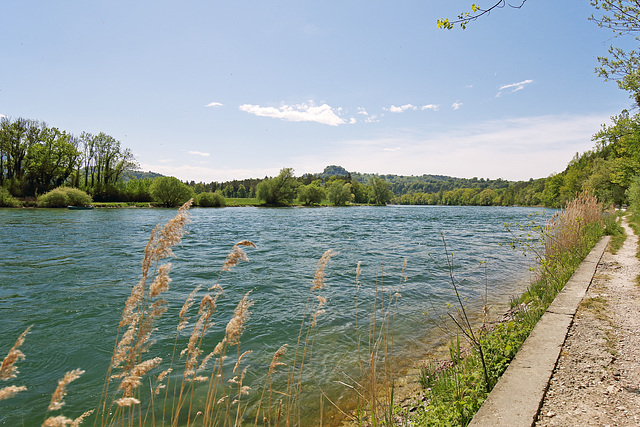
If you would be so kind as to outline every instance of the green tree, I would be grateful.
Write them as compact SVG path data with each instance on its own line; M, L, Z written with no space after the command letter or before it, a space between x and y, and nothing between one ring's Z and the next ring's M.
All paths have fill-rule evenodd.
M378 205L384 205L393 198L393 193L390 188L391 188L390 184L384 180L378 177L373 177L371 181L372 192L371 197L371 203Z
M368 203L369 197L368 198L367 186L361 184L361 183L354 179L352 182L352 187L353 199L355 203Z
M326 196L326 191L322 186L320 180L315 180L307 185L302 185L298 187L298 199L302 204L307 205L316 205L321 203Z
M327 195L329 202L335 206L342 206L351 200L352 196L351 189L351 184L345 182L341 180L334 180L327 184Z
M237 191L237 197L242 198L247 198L248 196L248 192L245 186L246 185L240 184Z
M267 205L290 205L296 196L296 189L298 184L293 175L293 168L283 168L277 177L271 178L267 178L258 184L256 190L257 199L264 201Z
M27 177L30 187L37 192L43 192L62 185L67 179L73 173L80 154L77 149L77 141L73 136L55 128L43 127L39 134L39 142L30 145L26 156Z
M156 177L150 187L150 193L154 200L166 207L173 207L181 205L187 201L192 197L192 189L175 177Z
M149 178L137 179L134 178L126 182L124 189L124 193L128 201L139 202L151 202L153 199L151 195L150 188L153 180Z
M485 189L480 192L476 197L476 204L482 206L489 206L494 205L494 201L498 198L496 191L492 189Z

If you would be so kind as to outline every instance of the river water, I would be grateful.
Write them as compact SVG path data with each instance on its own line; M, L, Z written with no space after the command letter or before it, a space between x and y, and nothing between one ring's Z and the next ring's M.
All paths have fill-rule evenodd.
M254 351L243 361L250 365L245 383L257 391L274 353L283 343L295 347L316 264L328 248L337 252L325 269L327 287L319 293L328 299L324 311L316 320L312 374L304 388L317 397L316 387L341 395L337 381L344 381L357 360L355 319L357 291L360 334L367 335L366 325L376 293L401 295L394 307L394 354L399 362L422 358L438 344L433 339L433 317L453 301L442 235L453 256L453 268L463 296L471 307L478 307L486 296L492 304L506 303L526 287L531 259L508 247L512 237L503 224L546 221L550 214L529 216L542 209L489 207L392 206L380 207L308 208L252 208L192 209L188 233L174 250L170 289L166 294L170 310L159 320L149 355L171 359L178 313L187 295L199 284L205 289L216 283L224 258L235 243L248 238L258 247L244 249L250 259L219 276L224 291L203 348L209 353L220 339L238 301L247 290L254 304L241 341L240 351ZM29 389L0 403L0 425L41 426L53 391L65 372L79 367L87 372L71 385L62 413L72 418L97 405L113 348L122 309L133 285L139 280L144 247L154 226L175 216L175 209L97 209L93 211L0 209L0 359L6 355L20 333L33 324L22 350L27 358L18 363L19 377L0 383L0 388L7 385L24 385ZM356 265L361 261L360 288L356 284ZM179 349L188 341L188 332L179 338ZM315 397L307 408L315 411Z

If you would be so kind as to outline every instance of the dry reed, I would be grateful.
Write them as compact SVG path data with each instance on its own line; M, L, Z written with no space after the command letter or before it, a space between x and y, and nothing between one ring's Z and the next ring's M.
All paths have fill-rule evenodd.
M50 403L47 409L49 411L57 410L61 408L65 404L63 400L66 393L66 386L73 381L79 378L85 371L79 369L75 369L75 370L67 372L62 379L58 381L58 385L52 396Z
M16 377L19 372L17 369L16 363L20 360L24 360L25 356L19 348L24 343L25 337L29 332L32 326L29 326L18 338L13 346L5 357L0 365L0 380L8 380Z
M555 213L546 225L545 230L546 243L545 246L545 257L550 260L559 254L568 252L579 246L579 243L582 238L584 227L593 223L602 223L601 215L604 208L592 191L582 191L577 197L566 204L565 208Z

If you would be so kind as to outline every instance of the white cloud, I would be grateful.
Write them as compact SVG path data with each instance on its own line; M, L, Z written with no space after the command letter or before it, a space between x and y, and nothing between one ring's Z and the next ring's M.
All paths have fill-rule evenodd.
M420 108L423 112L425 110L429 110L438 111L439 109L439 105L431 104L426 104L428 105L424 105Z
M223 104L219 102L212 102L204 106L207 107L218 107L223 106Z
M357 115L358 114L364 115L367 116L370 114L366 111L366 109L362 107L358 107Z
M384 110L389 111L393 113L402 113L408 110L417 110L417 107L411 104L406 104L402 106L398 106L392 105L391 107L387 108L383 108Z
M204 157L206 157L210 156L210 153L197 151L188 151L189 154L196 155Z
M315 106L311 100L308 104L284 105L278 108L272 107L263 107L258 105L244 104L239 107L240 110L258 116L275 118L287 121L302 122L315 122L332 126L336 126L347 123L345 119L339 116L341 108L333 108L326 104Z
M463 103L454 102L451 107L452 107L453 110L457 110L460 109L463 104Z
M532 81L534 80L529 79L516 83L515 83L504 85L500 87L498 92L495 97L499 97L506 93L507 94L511 94L517 92L521 90L526 86L534 82Z
M352 117L351 119L350 117L349 124L354 124L358 121L356 119Z

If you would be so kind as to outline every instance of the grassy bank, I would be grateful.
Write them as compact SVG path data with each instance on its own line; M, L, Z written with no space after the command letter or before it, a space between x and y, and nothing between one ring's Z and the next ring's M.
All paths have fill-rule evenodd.
M602 207L592 195L583 193L559 212L543 227L535 227L531 225L517 225L511 229L514 236L513 247L535 257L538 265L536 272L537 278L520 297L512 301L510 310L498 324L483 323L477 330L467 321L464 304L462 300L452 318L458 325L459 332L450 345L450 357L446 360L432 361L421 368L419 380L423 390L421 395L416 397L412 406L396 409L399 421L411 420L412 425L465 425L469 423L538 321L588 253L604 234L616 236L623 234L615 215L602 215ZM455 278L452 274L452 282L455 289ZM616 244L621 245L621 237Z

